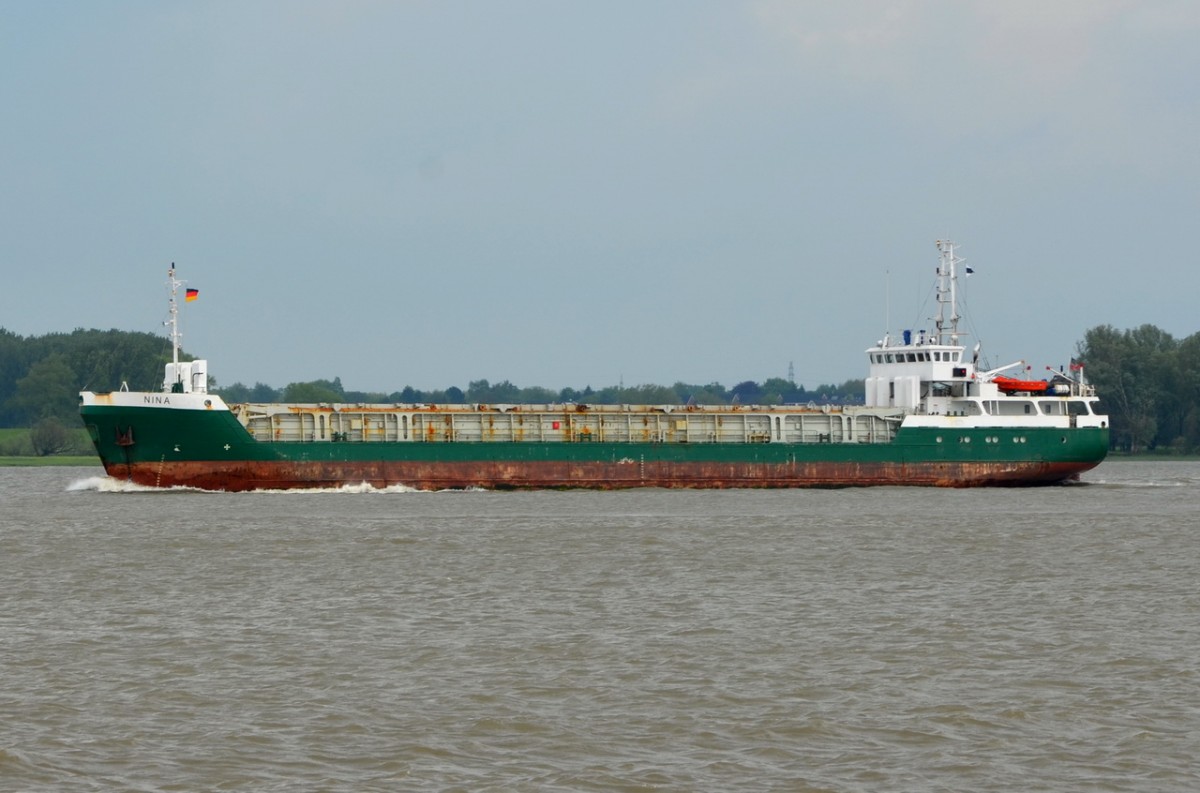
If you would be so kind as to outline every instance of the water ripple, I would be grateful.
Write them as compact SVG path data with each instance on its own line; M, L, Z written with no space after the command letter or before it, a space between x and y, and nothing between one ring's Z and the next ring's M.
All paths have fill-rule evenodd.
M1199 491L1200 464L1102 465L1088 487L1001 491L937 491L901 488L817 492L429 493L363 490L263 494L149 493L82 471L0 470L5 518L0 530L0 650L6 685L0 695L0 788L18 790L843 791L1194 790L1200 705L1196 705L1200 554L1192 538Z

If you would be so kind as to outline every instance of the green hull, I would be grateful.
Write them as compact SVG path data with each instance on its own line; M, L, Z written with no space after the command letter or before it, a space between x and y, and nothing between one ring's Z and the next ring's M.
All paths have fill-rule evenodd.
M795 443L528 441L515 442L339 441L280 442L255 440L231 412L86 405L80 410L108 474L151 486L186 486L224 490L337 486L365 482L380 486L399 484L428 489L455 487L513 488L730 487L828 487L885 484L959 486L1048 484L1073 478L1103 461L1108 449L1108 428L900 428L891 442Z

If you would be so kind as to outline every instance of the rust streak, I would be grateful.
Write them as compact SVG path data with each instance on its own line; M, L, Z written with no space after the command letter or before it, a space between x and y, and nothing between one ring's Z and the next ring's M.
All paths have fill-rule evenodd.
M1064 482L1095 466L1090 463L927 463L918 465L893 463L787 463L783 464L644 462L634 466L623 462L507 461L449 462L239 462L221 466L208 462L110 463L108 475L149 486L181 486L230 491L330 487L367 483L380 487L398 483L421 489L447 489L477 487L492 489L615 489L635 487L685 488L765 488L846 487L880 485L917 485L947 487L1018 486Z

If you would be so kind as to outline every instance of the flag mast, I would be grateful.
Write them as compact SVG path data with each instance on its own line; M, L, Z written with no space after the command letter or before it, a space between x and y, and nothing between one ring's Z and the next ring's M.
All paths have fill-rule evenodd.
M171 336L173 351L173 357L172 362L175 367L176 376L178 377L178 369L181 334L178 327L178 310L176 297L178 289L183 283L175 278L175 266L172 262L168 272L170 293L169 302L169 312L170 318L168 323L171 329Z
M207 392L207 361L196 359L189 362L180 363L181 344L182 334L179 328L178 290L187 283L175 277L175 266L173 261L168 271L169 303L169 320L163 324L169 325L172 345L172 362L166 365L166 373L163 384L164 391L179 393ZM198 289L186 289L185 294L185 302L197 299Z

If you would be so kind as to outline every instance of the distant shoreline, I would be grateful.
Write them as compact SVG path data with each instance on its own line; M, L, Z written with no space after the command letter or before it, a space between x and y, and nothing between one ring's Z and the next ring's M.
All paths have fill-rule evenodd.
M52 455L50 456L0 456L0 467L48 467L52 466L71 467L93 466L101 469L99 457L91 455L84 456L70 455L64 455L58 456Z
M1118 453L1110 452L1103 462L1130 461L1148 461L1159 462L1182 461L1195 461L1200 460L1200 454L1167 454L1151 452L1149 453Z

